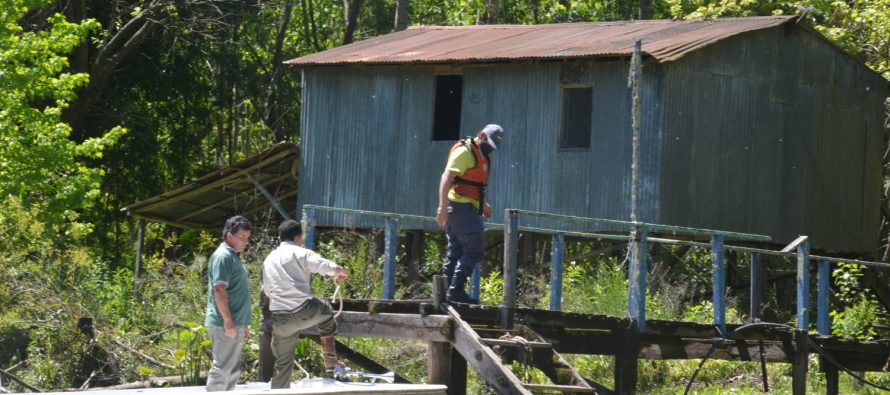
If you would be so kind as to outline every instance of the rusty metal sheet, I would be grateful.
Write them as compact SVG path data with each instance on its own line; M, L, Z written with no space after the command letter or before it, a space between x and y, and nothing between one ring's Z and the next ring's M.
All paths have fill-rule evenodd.
M314 66L348 64L392 64L465 62L469 63L492 62L526 59L548 59L629 56L637 39L642 40L643 52L661 62L674 61L688 53L741 33L769 28L794 21L794 16L725 18L708 20L654 20L590 23L573 23L538 25L415 26L403 31L368 39L340 47L290 60L285 63L303 66Z

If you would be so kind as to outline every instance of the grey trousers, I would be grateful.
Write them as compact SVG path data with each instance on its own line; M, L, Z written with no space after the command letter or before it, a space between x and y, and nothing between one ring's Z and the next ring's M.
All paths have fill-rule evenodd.
M208 327L208 333L212 342L212 352L213 360L212 365L207 377L206 389L208 392L221 391L229 391L233 390L240 377L241 370L242 346L244 339L244 327L236 327L236 337L226 337L224 328L218 327Z
M299 335L299 331L317 325L321 336L330 336L336 334L337 326L336 322L333 318L334 312L328 301L313 297L305 302L293 312L273 312L272 325L272 351L275 358L275 366L271 384L271 389L289 388L294 364L294 351Z

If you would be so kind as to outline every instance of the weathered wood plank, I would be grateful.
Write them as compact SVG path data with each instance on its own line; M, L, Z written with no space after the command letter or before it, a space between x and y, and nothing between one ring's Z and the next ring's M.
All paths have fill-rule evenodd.
M759 360L761 356L760 344L756 341L747 342L734 340L706 339L674 338L661 337L656 341L643 337L640 354L642 358L658 360L669 359L694 359L703 358L714 344L718 345L708 358L716 359L740 361L748 361ZM763 342L763 356L767 362L787 362L791 361L791 355L787 354L783 342Z
M524 342L520 342L512 340L506 340L490 338L481 338L481 343L492 346L513 347L547 348L548 349L552 347L550 343L530 341Z
M452 321L450 317L439 315L432 315L422 316L418 314L375 314L344 311L337 320L338 324L338 336L347 336L400 339L411 339L424 341L449 342L453 338ZM307 335L318 335L318 330L315 326L300 332Z
M455 326L453 346L464 358L471 367L499 394L526 394L531 395L531 392L523 388L522 384L510 369L500 364L499 358L492 350L481 343L479 337L452 307L448 306L449 315L454 318Z

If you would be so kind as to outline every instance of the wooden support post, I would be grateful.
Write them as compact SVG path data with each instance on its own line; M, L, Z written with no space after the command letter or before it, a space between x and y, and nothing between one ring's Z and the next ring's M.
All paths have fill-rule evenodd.
M385 235L384 271L383 299L394 299L395 295L395 271L398 242L398 229L397 220L390 217L385 217Z
M551 255L550 308L551 311L561 311L561 306L562 292L563 274L564 268L563 264L564 254L564 234L552 234Z
M714 324L718 329L721 337L725 338L726 334L725 309L725 289L726 269L725 260L724 237L722 234L714 234L711 241L712 269L713 308Z
M447 386L449 395L457 394L462 395L466 394L466 363L459 353L454 352L451 344L447 342L427 342L427 348L429 357L428 368L428 383L433 384L443 384ZM447 280L442 276L436 275L433 280L433 299L437 309L441 304L445 302L445 295L448 287ZM463 361L462 370L460 361Z
M807 331L809 327L809 259L810 241L807 239L797 245L797 275L796 279L797 285L797 311L798 329Z
M639 334L637 325L632 325L627 329L617 329L612 331L613 339L617 345L614 360L614 383L615 388L614 393L620 395L631 394L635 394L638 374L637 363L640 349L639 344Z
M826 395L839 395L839 373L837 368L832 365L823 358L820 358L820 365L825 373L826 383Z
M636 323L639 332L645 331L646 310L645 301L647 278L647 230L641 227L637 227L631 232L630 251L630 262L628 270L628 295L627 304L628 314Z
M139 279L141 275L141 260L143 247L145 228L144 219L140 217L137 221L137 240L135 261L134 266L133 289L135 295L139 295Z
M516 308L516 295L518 247L518 238L519 234L518 230L519 224L518 214L517 210L506 209L504 217L504 274L503 272L504 287L502 304L509 308Z
M793 331L794 341L794 354L792 364L792 393L795 395L806 395L808 363L808 334L806 330L800 329Z
M761 319L762 299L764 273L761 253L757 252L751 252L751 264L750 275L751 279L750 286L750 293L751 297L750 302L750 316L753 322Z
M302 211L303 244L304 248L314 251L316 239L316 218L315 216L316 212L314 208L304 208Z
M467 377L468 365L466 360L460 353L456 352L452 348L451 357L450 374L448 379L447 388L447 395L466 395L467 383Z

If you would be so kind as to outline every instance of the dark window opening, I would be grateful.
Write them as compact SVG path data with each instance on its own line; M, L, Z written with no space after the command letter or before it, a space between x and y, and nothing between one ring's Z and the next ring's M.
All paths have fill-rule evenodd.
M462 99L463 75L438 75L436 81L434 118L433 141L454 141L460 138L461 106Z
M562 129L560 135L559 148L590 148L591 130L592 94L592 89L589 87L563 88L563 94Z

